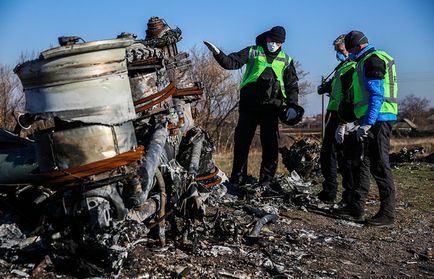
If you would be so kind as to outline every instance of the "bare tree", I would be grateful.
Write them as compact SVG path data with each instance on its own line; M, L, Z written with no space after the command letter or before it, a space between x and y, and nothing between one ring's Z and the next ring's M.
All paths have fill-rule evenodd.
M15 127L15 121L13 116L13 112L17 110L23 110L24 102L24 96L22 87L20 82L17 76L13 73L12 69L8 66L0 64L0 127L11 130Z
M234 117L237 111L239 99L239 82L233 73L225 70L219 66L212 55L208 51L200 50L194 48L190 51L193 64L193 75L199 80L203 81L205 95L199 104L199 110L201 111L196 120L200 125L210 132L216 143L217 150L220 149L222 138L226 138L228 129L222 129L230 124L235 122Z
M400 100L398 108L400 117L407 118L413 122L417 124L421 125L425 124L427 116L428 116L430 107L430 102L427 98L415 96L414 94L407 96Z
M305 96L313 92L311 90L313 86L311 82L305 79L309 73L305 71L302 67L301 63L298 61L294 61L294 65L296 69L297 75L299 79L299 102L301 105L305 104Z

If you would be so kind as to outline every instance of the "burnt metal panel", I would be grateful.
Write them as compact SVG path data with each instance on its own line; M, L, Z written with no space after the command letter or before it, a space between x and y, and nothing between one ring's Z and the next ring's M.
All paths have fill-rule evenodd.
M22 138L3 129L0 129L0 184L10 184L12 187L14 183L29 183L32 179L31 172L37 169L38 165L36 161L34 142L30 140Z
M134 43L134 40L129 38L118 38L120 39L101 40L88 42L79 44L75 44L57 47L42 52L40 56L44 59L48 59L62 56L78 54L103 50L115 49L128 47Z
M152 72L150 73L138 74L130 79L131 90L134 102L141 99L156 93L162 90L168 86L170 82L165 69L159 71Z
M121 153L134 149L137 145L134 128L130 121L121 125L115 126L94 125L59 131L53 131L36 135L36 152L41 172L44 172L61 169L66 169L91 163L116 156Z
M81 121L87 123L100 123L109 125L122 123L135 118L135 114L127 71L125 47L133 43L133 40L113 40L99 41L56 48L43 52L40 59L30 61L16 67L15 71L23 83L26 99L26 109L30 114L56 116L66 121Z

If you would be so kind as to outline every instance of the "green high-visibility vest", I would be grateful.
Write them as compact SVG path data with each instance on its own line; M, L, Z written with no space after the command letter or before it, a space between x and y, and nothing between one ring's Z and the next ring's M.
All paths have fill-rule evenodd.
M276 76L279 83L281 90L282 94L286 99L285 89L283 79L283 73L286 68L292 62L292 58L282 51L279 52L277 56L272 62L271 64L267 62L267 59L264 51L261 46L252 46L249 51L249 59L247 64L245 73L240 88L241 89L247 84L251 82L256 82L262 73L267 67L271 67Z
M356 64L356 62L350 60L346 60L339 68L337 68L333 77L331 85L332 91L330 94L329 98L329 102L326 110L337 111L340 103L343 98L342 86L340 77L350 70L351 69L355 68Z
M373 55L377 56L382 60L383 60L386 66L386 70L384 78L384 94L385 100L381 106L380 113L389 113L396 114L398 113L397 102L397 97L398 89L396 71L394 59L385 52L383 51L377 50L367 55L357 63L356 70L353 75L354 97L354 112L357 118L361 118L367 113L369 100L369 93L367 90L364 78L364 63L366 59Z

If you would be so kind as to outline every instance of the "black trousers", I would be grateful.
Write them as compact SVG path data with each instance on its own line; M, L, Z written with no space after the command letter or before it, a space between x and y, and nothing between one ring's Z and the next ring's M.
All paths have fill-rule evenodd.
M262 149L262 159L260 173L260 182L269 181L274 177L277 168L278 160L278 108L271 105L263 105L259 110L240 110L239 117L234 137L234 154L231 178L231 183L244 183L247 176L248 156L251 143L258 125L260 126L260 138Z
M348 203L351 201L352 195L353 181L351 169L351 159L346 158L344 155L343 144L338 144L335 139L335 132L340 122L336 111L329 111L330 116L325 128L321 151L320 152L320 159L321 171L324 178L323 187L323 193L331 199L335 199L336 197L338 186L337 177L338 169L339 167L339 172L342 176L342 185L344 189L342 196L342 200Z
M370 188L370 173L374 178L379 189L380 201L380 213L393 218L395 214L395 187L389 161L390 138L393 122L392 120L387 122L377 122L369 131L369 135L364 141L364 158L357 164L353 164L354 188L353 199L352 204L355 205L358 210L363 210Z

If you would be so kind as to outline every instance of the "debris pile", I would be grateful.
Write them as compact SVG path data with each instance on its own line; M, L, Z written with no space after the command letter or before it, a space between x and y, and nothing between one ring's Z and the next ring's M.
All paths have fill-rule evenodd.
M423 154L425 149L421 146L417 146L410 149L405 148L407 147L402 148L399 152L393 153L392 152L389 156L390 163L394 166L404 163L413 163L417 161L418 159L418 155Z
M296 264L315 257L316 247L326 245L333 247L350 247L355 243L354 239L318 233L303 229L291 228L292 217L290 212L296 210L308 210L319 207L319 202L312 192L312 185L293 171L289 176L279 176L276 182L281 184L281 191L263 188L255 184L235 189L227 182L208 189L201 189L196 184L196 194L190 192L188 196L201 195L214 204L201 214L203 218L190 219L190 226L185 226L185 216L198 209L197 203L186 204L177 214L171 215L172 221L167 220L166 244L164 248L160 248L159 227L158 219L149 224L136 222L128 213L126 219L121 222L114 221L109 227L99 227L61 226L59 220L44 223L45 229L40 229L38 236L28 237L14 225L10 226L2 236L8 256L1 257L14 267L19 266L19 271L26 275L54 270L58 273L71 274L79 277L109 275L116 276L122 274L128 276L145 275L171 278L181 276L216 278L228 277L237 278L266 278L274 276L289 278L310 275L321 275L321 271L309 271ZM198 265L180 267L171 265L170 262L189 258L189 255L207 261L222 257L232 258L236 257L239 262L253 267L248 271L237 270L236 265L223 265L213 272ZM40 264L30 266L19 264L28 260L31 255L32 261ZM76 229L81 230L81 239L77 239L73 234ZM74 218L70 217L65 223L77 224ZM164 257L163 265L155 258ZM156 203L160 202L157 195L152 197Z
M156 235L161 246L166 246L166 224L169 228L180 227L185 240L191 237L193 224L204 217L208 197L214 197L213 190L225 192L224 182L228 179L215 165L212 156L214 147L208 133L195 125L191 110L192 103L198 101L203 93L201 82L192 78L191 63L186 52L178 52L177 44L182 38L180 28L172 29L164 20L153 16L149 21L145 39L138 39L135 35L124 32L115 39L79 43L80 38L75 36L59 37L59 46L42 52L39 58L19 65L14 69L23 84L26 100L26 112L17 116L16 134L5 130L0 131L0 184L0 212L11 214L11 222L18 226L2 227L4 238L1 249L8 249L3 258L16 264L28 256L39 261L45 261L47 255L54 267L83 276L100 276L106 274L118 275L131 250L150 235ZM26 139L19 137L19 131L44 121L45 129L37 129ZM36 240L25 247L37 252L23 256L27 250L14 250L29 238Z
M289 172L295 171L299 174L306 179L321 175L320 174L320 168L319 159L320 155L321 145L319 141L311 138L304 138L298 141L297 141L288 149L287 147L283 147L279 150L282 156L283 163Z
M263 188L255 184L232 190L231 185L226 184L228 191L214 206L209 207L203 221L194 225L194 233L191 238L181 243L169 241L169 250L163 253L166 265L160 265L158 269L159 276L177 278L182 275L186 277L199 278L288 278L324 276L323 270L308 270L304 268L302 263L316 258L317 248L326 246L332 249L352 249L356 242L354 238L318 232L301 228L295 228L291 226L294 218L291 213L295 210L307 210L320 208L319 202L313 194L311 184L303 180L295 171L290 176L282 176L277 180L282 186L282 191L278 192ZM169 265L173 261L186 263L183 268ZM194 256L194 264L188 264L188 255ZM349 226L359 226L358 224L347 222ZM124 270L127 275L132 270ZM147 271L156 269L146 267ZM217 263L213 263L214 259L219 259ZM225 258L228 262L220 262ZM174 273L175 268L180 271ZM246 271L245 266L250 267ZM329 273L330 277L335 274Z

